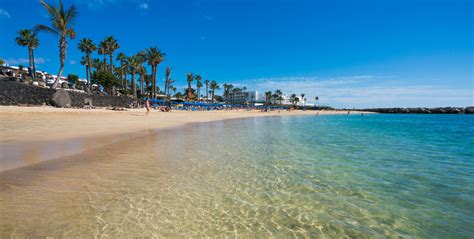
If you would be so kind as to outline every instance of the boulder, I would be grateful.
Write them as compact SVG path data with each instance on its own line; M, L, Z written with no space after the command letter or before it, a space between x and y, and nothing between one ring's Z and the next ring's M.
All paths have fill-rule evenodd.
M87 106L93 106L92 101L92 99L90 98L85 98L84 101L84 105Z
M474 107L466 107L464 111L466 115L467 114L474 114Z
M68 89L69 87L68 83L67 82L63 82L61 85L62 88L64 89Z
M63 108L67 107L71 107L71 99L67 91L63 90L57 90L52 96L51 101L52 105L58 107L63 107Z

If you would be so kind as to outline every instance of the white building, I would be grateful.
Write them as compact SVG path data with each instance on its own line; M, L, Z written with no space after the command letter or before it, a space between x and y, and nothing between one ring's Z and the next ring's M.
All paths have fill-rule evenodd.
M265 102L265 96L257 91L240 91L236 92L230 92L230 93L226 98L225 96L225 101L232 104L246 104L261 103Z

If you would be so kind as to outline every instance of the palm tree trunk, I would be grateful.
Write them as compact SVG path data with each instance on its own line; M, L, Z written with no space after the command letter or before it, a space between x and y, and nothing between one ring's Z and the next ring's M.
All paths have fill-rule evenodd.
M90 54L89 53L86 55L87 61L87 69L86 67L87 71L86 73L87 77L87 84L90 85L90 81L91 69Z
M66 58L66 51L67 45L66 36L61 36L59 44L60 56L60 67L59 72L56 79L51 88L54 89L56 89L59 84L59 81L63 72L64 67Z
M113 73L113 53L110 53L109 55L110 59L109 57L110 63L109 61L110 65L110 73L114 74Z
M156 70L157 66L156 65L152 65L152 73L153 75L152 79L153 77L152 82L152 95L155 100L156 96Z
M133 92L131 93L133 93L133 97L136 98L137 98L136 88L135 79L135 75L134 71L131 72L132 80L132 85L131 87Z
M31 76L33 81L37 80L36 79L36 71L34 57L34 49L32 48L29 49L30 53L30 67L32 67L32 69Z

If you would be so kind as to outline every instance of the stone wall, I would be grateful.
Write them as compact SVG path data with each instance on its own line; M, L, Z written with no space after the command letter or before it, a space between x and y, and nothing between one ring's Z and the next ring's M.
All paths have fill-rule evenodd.
M24 83L5 80L0 80L0 105L18 105L22 104L35 105L52 105L51 99L56 90L29 85ZM93 93L91 94L71 91L67 91L71 99L72 107L83 107L86 100L86 98L92 100L92 105L98 107L129 107L135 100L129 97L123 96L120 97L116 96L103 95L98 93Z

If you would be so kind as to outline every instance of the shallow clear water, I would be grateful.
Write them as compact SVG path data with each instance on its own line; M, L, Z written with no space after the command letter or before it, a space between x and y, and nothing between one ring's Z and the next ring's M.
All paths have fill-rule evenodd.
M0 237L16 236L97 237L197 237L201 236L276 237L378 238L382 237L471 238L474 232L474 117L463 115L354 115L348 116L290 117L270 117L197 124L119 142L76 155L4 172L0 176Z

